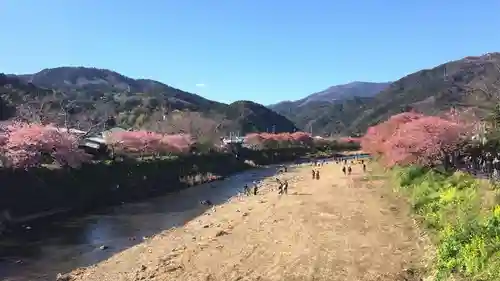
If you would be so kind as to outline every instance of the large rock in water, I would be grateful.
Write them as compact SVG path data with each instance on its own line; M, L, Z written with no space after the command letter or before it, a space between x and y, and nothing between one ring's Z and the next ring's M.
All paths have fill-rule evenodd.
M69 274L64 274L58 273L56 277L56 281L71 281L75 279Z

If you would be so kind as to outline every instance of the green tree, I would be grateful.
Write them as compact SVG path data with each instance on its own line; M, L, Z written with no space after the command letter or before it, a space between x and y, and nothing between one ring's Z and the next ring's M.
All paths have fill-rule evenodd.
M489 122L491 126L496 132L499 128L500 130L500 104L497 104L492 111L487 117L486 120L487 118L488 124Z

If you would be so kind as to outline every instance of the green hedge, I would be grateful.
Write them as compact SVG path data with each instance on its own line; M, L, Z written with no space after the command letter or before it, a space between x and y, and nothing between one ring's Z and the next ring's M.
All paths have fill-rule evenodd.
M182 189L192 185L201 183L213 176L224 177L251 167L244 160L250 160L254 163L261 165L283 162L292 161L306 154L308 150L301 148L286 149L257 151L253 150L244 150L236 156L230 153L215 153L199 155L191 155L172 159L128 160L120 162L105 161L97 163L85 165L78 169L61 169L37 168L26 170L18 170L4 169L0 170L0 211L7 209L14 216L20 216L57 209L87 209L150 197Z
M500 280L500 199L498 189L484 181L475 178L468 174L461 172L450 174L414 166L405 168L394 168L394 177L398 184L398 190L407 196L415 213L426 228L431 234L437 248L435 259L436 280L445 280L454 274L467 280Z
M338 151L349 151L360 150L361 148L360 144L357 142L343 142L333 141L331 142L326 144L322 146L316 147L317 150L322 151L327 151L331 152Z

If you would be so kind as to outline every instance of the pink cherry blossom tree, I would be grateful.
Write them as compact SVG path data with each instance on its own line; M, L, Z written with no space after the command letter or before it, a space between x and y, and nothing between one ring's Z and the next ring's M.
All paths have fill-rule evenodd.
M291 134L291 137L293 141L296 145L303 146L310 146L312 145L314 140L310 133L302 132L298 131L300 132L295 132Z
M14 123L7 126L2 138L4 158L4 165L19 168L27 168L40 166L49 162L54 162L62 166L67 166L75 168L80 166L82 163L90 161L91 157L82 150L78 148L79 144L79 139L75 136L65 131L51 125L46 126L37 124L18 123Z
M247 145L255 149L263 149L264 147L264 138L261 134L257 133L250 133L245 136L243 142Z
M272 149L279 148L302 147L311 146L313 143L313 138L308 133L302 132L296 132L292 133L280 133L276 134L266 133L254 133L248 134L245 138L244 143L253 147L257 149Z
M383 143L384 149L384 160L388 166L415 164L430 166L438 164L448 155L458 149L460 144L464 141L468 132L458 123L433 116L427 116L401 125L395 133Z
M377 125L370 127L367 131L365 135L361 138L360 142L362 150L370 154L379 155L384 153L384 143L397 131L400 126L404 124L424 117L424 115L419 113L413 112L405 112L392 116L386 121Z
M453 155L470 138L477 119L463 114L459 116L455 110L449 113L440 117L436 116L427 116L414 112L402 113L391 117L386 121L368 129L366 134L361 139L361 145L363 150L369 153L380 156L388 166L415 164L431 166L441 163L445 163L446 168L448 157Z
M190 135L178 134L180 135L166 135L154 132L145 131L124 131L111 133L106 136L107 143L112 147L114 151L118 151L126 153L137 154L144 156L155 156L174 153L173 154L185 153L189 151L193 141Z
M6 163L7 162L8 162L5 154L6 150L5 147L7 143L8 139L8 136L6 132L3 128L0 128L0 167L4 166Z
M276 134L268 133L262 133L262 137L264 138L264 142L263 143L265 148L270 149L274 149L279 148L282 143L287 141L286 138L286 136L281 136Z
M161 141L161 142L166 149L166 151L173 153L186 153L190 151L190 149L194 143L193 139L191 135L185 134L177 134L173 135L164 135Z
M339 139L339 142L344 143L359 143L361 142L361 138L351 137L343 137Z

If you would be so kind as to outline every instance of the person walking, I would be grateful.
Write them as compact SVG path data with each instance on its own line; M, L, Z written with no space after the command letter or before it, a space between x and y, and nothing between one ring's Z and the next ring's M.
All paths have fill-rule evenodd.
M283 182L277 178L276 179L276 180L278 184L278 194L282 194L283 190Z
M286 179L283 184L283 188L282 189L284 194L288 194L288 182Z
M348 166L348 170L347 168L348 171L348 175L351 175L352 170L351 166Z
M363 172L366 172L366 164L363 164Z
M342 170L343 174L346 175L346 167L344 166L343 165Z
M276 178L276 183L277 181L278 186L282 185L282 183L280 179L278 178Z
M318 169L316 172L316 177L315 175L316 180L319 180L320 178L320 173Z

